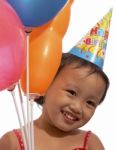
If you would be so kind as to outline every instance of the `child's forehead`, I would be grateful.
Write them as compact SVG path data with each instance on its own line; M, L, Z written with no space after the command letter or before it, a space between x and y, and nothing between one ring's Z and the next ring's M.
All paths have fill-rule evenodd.
M61 72L69 72L67 71L71 72L72 71L81 73L81 72L85 73L89 73L93 70L92 69L90 66L84 65L82 66L76 63L72 63L72 64L65 65L61 70Z
M92 69L91 68L86 66L80 67L73 63L74 64L70 64L63 67L59 73L58 77L59 76L60 76L64 78L68 78L66 77L71 78L75 77L80 78L84 78L88 76L89 76L89 75L92 71L91 72Z

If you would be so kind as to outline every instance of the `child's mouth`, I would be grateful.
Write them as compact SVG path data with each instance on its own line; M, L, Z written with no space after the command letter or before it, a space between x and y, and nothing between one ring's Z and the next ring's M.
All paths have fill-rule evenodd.
M62 110L61 113L62 113L64 118L67 123L72 124L76 121L79 121L79 118L71 113L71 112L66 111Z

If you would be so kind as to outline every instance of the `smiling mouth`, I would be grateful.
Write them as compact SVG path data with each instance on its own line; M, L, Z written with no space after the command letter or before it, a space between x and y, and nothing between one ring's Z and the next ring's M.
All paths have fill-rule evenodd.
M62 109L61 113L63 114L64 119L67 123L72 124L77 121L79 121L79 118L71 113L72 112L64 111Z

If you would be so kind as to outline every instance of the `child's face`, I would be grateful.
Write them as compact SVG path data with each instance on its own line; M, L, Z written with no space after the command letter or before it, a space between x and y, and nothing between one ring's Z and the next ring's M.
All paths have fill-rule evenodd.
M94 113L96 108L98 105L102 97L105 90L105 83L104 81L99 74L94 73L88 75L89 68L74 68L74 66L71 65L64 67L58 75L52 84L49 88L45 96L45 103L43 107L43 115L45 120L59 129L65 131L70 131L72 130L80 127L87 123L90 120Z

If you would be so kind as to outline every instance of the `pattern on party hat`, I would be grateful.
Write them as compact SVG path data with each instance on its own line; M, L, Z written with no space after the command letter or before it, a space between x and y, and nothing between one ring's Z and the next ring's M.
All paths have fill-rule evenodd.
M88 32L84 38L80 39L82 40L78 42L77 45L72 48L69 53L70 53L77 56L82 58L88 61L93 63L102 69L103 67L104 60L106 49L107 43L109 32L110 24L112 13L112 9L110 9L110 10L96 25Z

